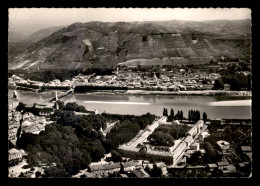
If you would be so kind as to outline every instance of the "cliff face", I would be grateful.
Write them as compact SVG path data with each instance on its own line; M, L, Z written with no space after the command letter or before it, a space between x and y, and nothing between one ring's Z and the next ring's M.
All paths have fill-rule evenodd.
M107 68L118 65L156 65L187 64L206 63L213 59L221 56L236 57L244 58L250 54L251 33L250 20L237 21L201 22L170 21L164 22L135 22L127 23L123 22L111 23L94 22L84 23L75 23L67 27L61 29L47 37L32 45L9 61L9 69L38 69L57 69L61 68L72 69L94 67Z

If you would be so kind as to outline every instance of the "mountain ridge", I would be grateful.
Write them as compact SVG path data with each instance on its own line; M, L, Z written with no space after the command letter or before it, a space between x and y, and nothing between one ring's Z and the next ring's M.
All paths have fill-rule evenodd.
M250 49L247 44L251 42L251 22L248 20L233 21L227 20L223 21L208 22L178 21L132 22L99 22L95 21L84 23L77 22L62 28L37 42L31 45L23 52L14 57L14 60L8 62L10 69L16 69L18 67L22 69L44 69L67 68L69 69L95 67L102 68L108 68L133 60L140 60L145 59L141 65L154 65L193 64L206 63L213 59L223 56L246 58L250 55Z

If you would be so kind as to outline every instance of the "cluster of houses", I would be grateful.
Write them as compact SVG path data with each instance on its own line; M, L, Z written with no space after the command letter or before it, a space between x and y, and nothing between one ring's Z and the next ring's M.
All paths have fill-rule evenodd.
M15 109L17 108L19 101L18 103L17 96L15 99L11 98L8 99L8 141L9 141L14 145L16 145L17 140L21 135L23 131L27 133L39 134L41 131L45 130L45 126L48 124L52 123L54 121L48 121L48 120L44 114L41 114L41 116L36 116L33 114L29 112L27 112L23 114ZM22 158L25 154L23 150L18 150L14 148L13 148L9 150L9 164L10 166L15 165L21 162ZM14 96L16 95L15 93Z
M73 84L73 82L69 80L66 80L62 82L58 79L55 79L47 83L46 83L39 81L35 81L28 79L26 79L26 80L21 77L16 75L12 75L12 77L8 78L8 85L9 87L24 86L33 86L32 88L49 87L67 87L71 87Z
M116 75L98 76L89 79L87 83L86 79L84 84L82 81L82 84L105 86L120 86L127 87L131 89L148 89L146 88L154 89L174 91L183 90L204 90L213 89L214 81L220 77L220 75L216 73L211 73L209 74L204 72L198 73L193 73L187 72L183 69L181 69L177 72L169 71L162 69L158 78L155 73L151 77L150 73L137 72L133 72L130 70L124 71L120 71L120 73L116 73ZM227 84L224 89L230 89Z
M211 173L215 171L221 172L220 173L224 176L234 174L239 172L243 174L244 173L246 172L246 167L248 164L249 163L240 162L242 163L231 164L227 161L222 161L212 164L207 164L207 165L206 169Z
M233 173L242 172L242 173L245 172L246 166L251 162L244 162L234 163L227 161L224 157L224 162L223 160L219 162L210 164L207 164L207 170L211 172L216 171L220 172L223 175L229 175ZM223 155L231 153L230 145L231 144L226 141L222 140L220 140L215 143L219 146ZM241 149L242 153L246 155L250 158L252 158L251 155L252 155L251 146L241 146Z
M143 178L149 178L150 176L149 174L145 169L153 170L153 164L148 161L142 160L136 161L138 160L128 160L130 161L120 162L106 162L101 164L95 163L90 164L88 167L87 172L86 172L80 175L85 175L86 177L93 178L101 178L108 177L112 174L117 175L117 177L126 178L130 177ZM162 175L166 175L168 174L166 165L162 162L155 162L156 166L162 169Z
M14 144L16 144L17 138L17 133L20 126L20 121L22 118L22 117L21 113L15 110L15 109L9 109L8 112L8 140L12 142ZM12 103L12 108L17 108L17 103L15 107L13 107L13 105Z
M26 153L22 149L20 150L13 148L11 148L8 152L8 156L9 166L15 165L17 163L21 162L24 155L25 157Z
M46 117L42 116L35 116L31 113L29 112L25 112L27 113L23 114L23 119L21 127L22 133L23 131L27 133L39 134L40 132L45 130L45 125L49 123L46 121Z

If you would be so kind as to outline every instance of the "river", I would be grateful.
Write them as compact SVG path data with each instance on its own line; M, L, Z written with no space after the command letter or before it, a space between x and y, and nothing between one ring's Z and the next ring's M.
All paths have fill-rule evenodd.
M215 118L238 119L251 119L251 96L195 96L163 95L96 95L76 94L72 94L65 97L61 98L61 101L68 102L75 102L81 105L83 105L88 109L97 109L100 113L104 112L108 113L127 114L132 114L139 115L144 114L148 112L161 116L163 112L164 107L168 109L168 113L170 113L170 109L173 108L176 115L178 110L182 110L185 118L188 116L188 111L192 109L195 110L200 110L201 114L206 111L208 118L214 119ZM41 102L51 97L51 92L39 93L38 94L31 92L18 91L19 101L24 103L30 105ZM9 96L13 93L10 91Z

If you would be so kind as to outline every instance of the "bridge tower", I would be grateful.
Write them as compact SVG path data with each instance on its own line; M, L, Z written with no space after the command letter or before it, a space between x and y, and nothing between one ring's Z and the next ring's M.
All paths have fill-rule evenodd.
M54 100L57 101L58 100L57 91L53 91L55 92L52 92L52 97L56 99Z
M16 90L14 90L13 94L13 98L14 98L18 99L18 95Z
M54 104L56 110L59 110L59 106L56 100Z
M117 65L116 71L116 75L118 75L118 73L119 67Z

